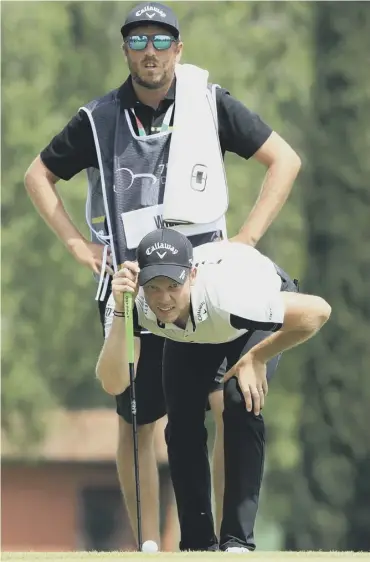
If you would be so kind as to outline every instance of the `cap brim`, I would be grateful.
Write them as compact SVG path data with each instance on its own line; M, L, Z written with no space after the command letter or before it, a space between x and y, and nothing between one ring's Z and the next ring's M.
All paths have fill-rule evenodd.
M190 268L179 265L161 264L154 264L156 265L147 266L142 269L139 274L139 284L142 286L153 279L157 277L167 277L180 284L184 284L190 272Z
M156 25L165 29L171 32L175 39L179 39L179 31L174 27L168 24L160 22L155 21L151 22L147 20L140 20L142 21L137 21L126 24L121 27L121 33L124 39L126 38L129 32L133 29L140 26L147 25Z

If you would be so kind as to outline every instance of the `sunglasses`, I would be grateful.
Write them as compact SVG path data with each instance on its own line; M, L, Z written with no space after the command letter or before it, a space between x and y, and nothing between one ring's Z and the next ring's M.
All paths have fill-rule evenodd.
M174 37L169 35L156 34L154 35L133 35L124 40L131 50L137 51L141 51L145 49L150 41L153 45L156 50L160 51L167 50L171 47L172 43L177 41Z

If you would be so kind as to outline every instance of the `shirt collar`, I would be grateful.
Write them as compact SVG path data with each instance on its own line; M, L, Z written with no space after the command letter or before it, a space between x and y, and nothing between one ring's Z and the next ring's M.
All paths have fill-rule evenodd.
M139 105L145 105L138 99L132 84L132 79L130 75L125 82L121 86L118 91L118 97L120 101L121 107L124 109L128 109L136 107ZM169 89L164 98L172 102L175 100L176 86L176 79L175 77Z

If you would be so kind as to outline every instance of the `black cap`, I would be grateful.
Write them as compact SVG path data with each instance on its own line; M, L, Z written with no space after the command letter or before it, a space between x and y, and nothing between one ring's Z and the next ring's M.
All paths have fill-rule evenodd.
M178 20L172 9L160 3L155 2L151 3L144 3L139 4L131 10L126 19L124 24L121 29L121 33L124 39L127 36L130 30L140 25L151 24L161 25L167 28L177 40L180 33Z
M137 249L137 259L140 270L139 277L139 284L143 285L152 279L159 276L165 276L183 285L192 267L193 248L187 237L172 229L168 228L154 230L144 237L141 241Z

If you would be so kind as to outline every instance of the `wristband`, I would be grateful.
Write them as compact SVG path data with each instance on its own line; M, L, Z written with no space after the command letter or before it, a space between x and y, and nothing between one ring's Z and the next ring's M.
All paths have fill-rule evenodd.
M123 318L125 317L125 313L121 311L118 311L114 310L113 313L114 316L118 317Z

